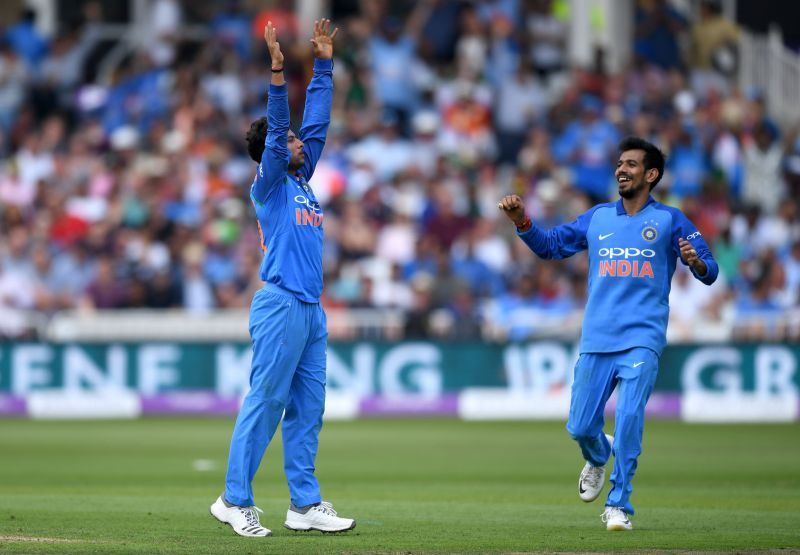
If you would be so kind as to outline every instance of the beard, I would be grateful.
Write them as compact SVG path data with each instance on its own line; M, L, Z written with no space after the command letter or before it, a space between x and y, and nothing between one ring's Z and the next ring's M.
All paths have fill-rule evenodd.
M646 182L642 179L637 183L630 182L628 187L623 190L621 185L619 188L619 193L622 198L627 199L635 198L648 186Z
M303 167L304 157L298 157L292 156L288 165L288 172L294 172L298 170Z

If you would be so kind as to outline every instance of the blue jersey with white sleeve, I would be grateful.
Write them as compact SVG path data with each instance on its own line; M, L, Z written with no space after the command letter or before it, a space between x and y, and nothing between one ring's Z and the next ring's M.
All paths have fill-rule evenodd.
M707 265L706 274L701 276L692 269L694 277L709 286L717 279L718 266L701 234L679 209L661 204L650 197L644 207L636 214L628 216L621 200L597 205L578 217L574 222L545 231L535 226L518 234L533 252L543 259L562 259L584 250L589 250L588 296L580 345L580 353L620 352L635 347L647 347L660 355L666 343L666 331L669 312L668 299L676 263L680 257L679 238L685 238L697 252L697 256Z
M308 86L302 125L298 136L304 143L305 163L296 175L287 173L291 155L287 145L290 120L287 85L270 85L267 109L268 129L264 151L249 195L255 208L264 255L260 270L262 280L276 285L290 292L301 301L312 303L319 302L322 286L323 211L308 183L323 150L330 119L333 90L332 72L333 60L315 59L313 78Z

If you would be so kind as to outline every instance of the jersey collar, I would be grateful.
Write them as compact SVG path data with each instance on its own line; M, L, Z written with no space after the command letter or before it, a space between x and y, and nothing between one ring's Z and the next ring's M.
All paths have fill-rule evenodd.
M616 202L616 207L617 215L628 215L624 208L622 197ZM640 213L649 205L655 202L654 198L650 194L645 204L641 209Z

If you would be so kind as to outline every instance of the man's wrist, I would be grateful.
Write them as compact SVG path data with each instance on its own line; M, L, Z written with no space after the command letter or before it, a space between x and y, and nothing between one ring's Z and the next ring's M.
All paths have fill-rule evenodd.
M526 214L522 221L515 221L514 223L516 227L518 232L524 232L529 231L532 226L532 222L530 218Z
M692 267L696 274L700 277L706 277L708 270L707 264L698 258L692 266Z

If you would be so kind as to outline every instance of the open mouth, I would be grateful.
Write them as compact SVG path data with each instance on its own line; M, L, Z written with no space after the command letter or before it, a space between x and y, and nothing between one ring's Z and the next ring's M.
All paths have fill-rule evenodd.
M631 181L631 179L629 176L621 175L617 178L618 183L623 184L623 183L627 183Z

